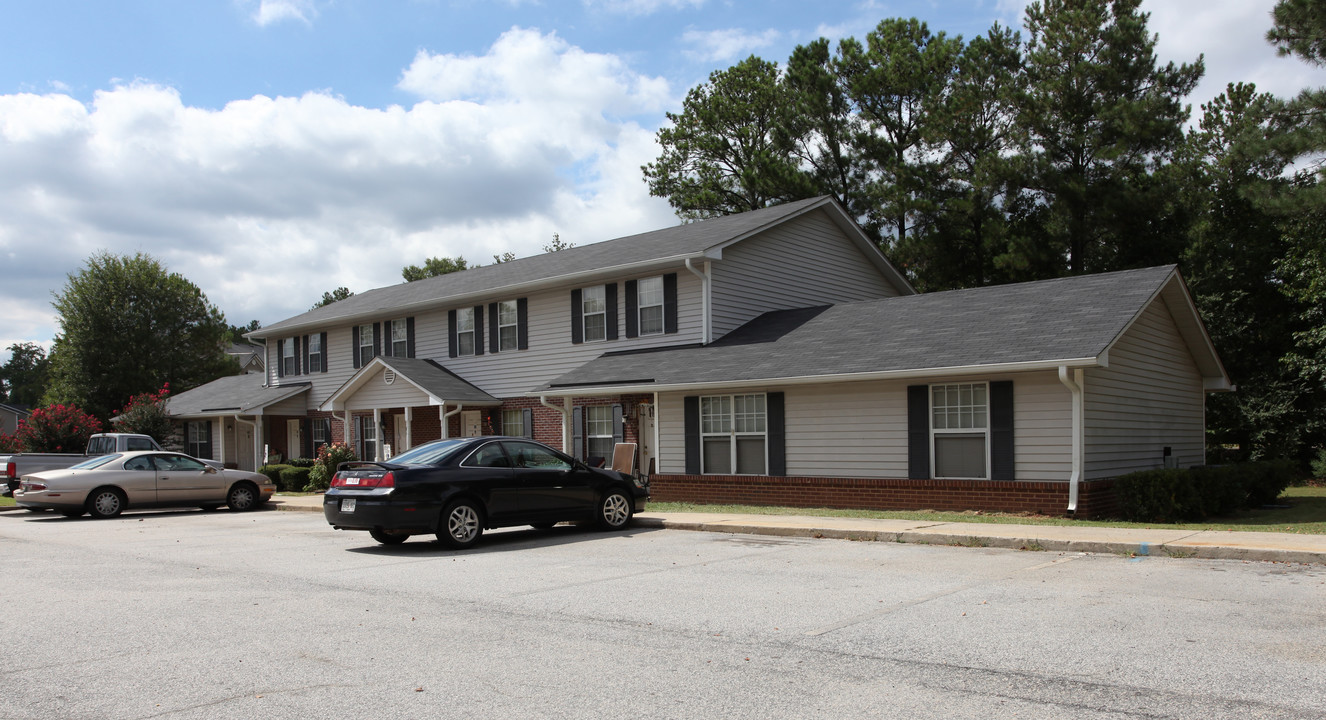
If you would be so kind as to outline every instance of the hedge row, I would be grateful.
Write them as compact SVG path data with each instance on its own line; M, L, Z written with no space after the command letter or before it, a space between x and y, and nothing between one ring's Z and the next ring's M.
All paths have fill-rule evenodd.
M1164 469L1136 472L1117 478L1115 489L1123 519L1139 522L1191 522L1228 514L1244 507L1254 507L1273 502L1296 478L1296 466L1290 461L1264 461L1222 466L1201 466L1188 469Z
M299 467L287 464L270 464L259 467L258 472L265 475L272 480L278 492L303 492L309 484L310 467Z

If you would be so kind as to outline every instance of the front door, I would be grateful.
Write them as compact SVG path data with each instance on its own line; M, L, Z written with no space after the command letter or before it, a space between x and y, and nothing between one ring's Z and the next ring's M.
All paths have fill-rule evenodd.
M474 410L460 412L461 422L461 435L466 438L477 437L482 435L481 411Z
M287 419L287 445L285 457L287 461L301 456L302 450L300 421L297 419Z

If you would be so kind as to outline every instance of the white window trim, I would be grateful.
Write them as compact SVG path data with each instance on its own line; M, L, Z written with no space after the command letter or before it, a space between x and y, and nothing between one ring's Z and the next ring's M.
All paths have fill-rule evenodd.
M375 424L372 416L358 416L359 429L357 441L358 453L361 459L367 461L371 461L376 458L378 437L378 429ZM374 443L374 449L371 458L365 452L365 442L370 442ZM372 437L367 437L371 431Z
M582 288L581 305L581 320L582 340L587 343L594 342L607 342L607 327L606 323L607 309L607 301L606 284ZM586 312L585 305L588 301L588 291L598 289L602 292L603 310L598 312ZM601 316L603 320L603 337L591 339L588 334L588 319L592 316Z
M768 475L769 465L768 412L768 400L767 393L739 393L727 395L708 395L700 397L700 444L701 474L719 474L737 476L763 477ZM736 427L736 400L738 396L747 397L761 396L765 398L764 409L764 432L737 432ZM737 471L737 441L738 437L760 437L764 439L764 473L741 473ZM711 437L727 437L731 439L729 447L729 461L730 473L710 473L704 466L704 440ZM729 401L728 422L730 430L728 432L706 433L703 429L703 408L705 399L727 397Z
M585 431L584 440L586 457L590 457L590 441L607 439L610 446L613 445L615 437L614 432L613 405L608 405L584 406L584 417ZM590 418L591 409L604 409L607 413L607 434L594 434L589 431L593 422ZM604 458L610 463L612 459L610 450ZM598 421L601 426L603 423Z
M457 323L456 334L457 339L456 346L457 356L473 356L477 355L477 347L476 343L477 337L475 333L476 320L473 306L464 308L458 308L456 312ZM464 352L461 338L465 335L470 335L470 352ZM470 322L470 330L461 330L463 324L462 319L468 315Z
M502 435L510 437L524 437L524 414L523 409L515 408L517 409L506 409L502 410L501 420L502 424ZM517 420L516 424L519 428L518 432L514 433L507 432L508 428L507 416L514 413Z
M290 337L285 339L282 345L282 355L281 362L282 374L288 376L298 375L298 363L295 351L296 341L294 337ZM287 361L290 361L290 366L287 365Z
M187 454L194 457L201 457L202 446L211 445L211 439L207 433L207 421L188 421ZM200 439L195 439L195 435Z
M930 466L932 479L955 480L987 480L991 478L992 469L990 427L990 399L988 382L964 382L962 383L936 383L928 386L928 409ZM983 428L936 428L934 421L934 388L940 387L962 386L960 385L985 386L985 408L986 420ZM985 475L979 478L965 477L939 476L937 471L935 445L936 436L945 434L958 435L974 435L983 432L985 439Z
M639 336L662 335L666 330L666 321L664 309L665 305L665 291L662 275L648 278L643 278L637 281L637 298L636 327ZM643 282L657 280L659 284L659 303L646 305L642 300ZM659 308L660 320L658 331L645 332L644 326L643 311L647 308L655 308Z
M497 305L498 339L498 348L499 352L515 351L519 349L519 307L518 300L499 301ZM503 306L509 303L514 311L515 320L509 323L503 323L501 319ZM515 328L515 334L510 347L503 342L503 328Z
M408 357L408 325L405 318L391 320L389 323L388 342L391 344L393 357ZM398 341L395 338L395 333L398 322L401 330L402 339ZM400 354L396 352L396 346L397 342L401 343L402 347Z
M360 366L366 365L374 357L373 324L359 325L359 345L356 351L358 353ZM367 353L364 352L367 347Z
M322 372L321 361L321 338L320 334L315 333L308 336L309 340L305 349L307 370L309 373ZM316 357L318 367L316 370L312 367ZM315 343L317 346L317 351L313 350Z

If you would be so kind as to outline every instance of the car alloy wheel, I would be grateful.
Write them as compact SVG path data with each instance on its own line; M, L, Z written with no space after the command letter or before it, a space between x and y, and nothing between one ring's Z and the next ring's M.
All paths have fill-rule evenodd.
M482 515L477 505L472 500L458 500L449 505L443 514L442 525L437 534L439 541L454 549L465 549L475 544L482 533Z
M88 510L94 518L111 518L119 515L124 510L125 500L123 495L119 490L112 488L103 488L94 492L88 499Z
M619 529L626 526L631 519L632 511L630 501L621 491L613 490L608 493L600 503L599 514L600 525L606 529Z
M233 487L227 495L227 505L233 511L245 511L253 509L256 505L257 494L251 485L244 483L240 483Z

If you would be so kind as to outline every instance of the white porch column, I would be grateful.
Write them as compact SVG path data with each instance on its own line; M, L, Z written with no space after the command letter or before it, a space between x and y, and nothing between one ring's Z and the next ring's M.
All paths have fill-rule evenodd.
M266 464L265 445L263 438L265 434L263 416L258 415L255 420L254 443L254 457L256 466L260 467Z
M373 418L375 433L375 440L374 447L375 455L374 460L381 462L384 458L383 448L384 434L382 431L381 414L381 409L375 406L373 412Z
M405 436L403 444L400 438L396 439L402 446L402 451L412 448L412 415L413 417L412 407L407 405L405 408Z

